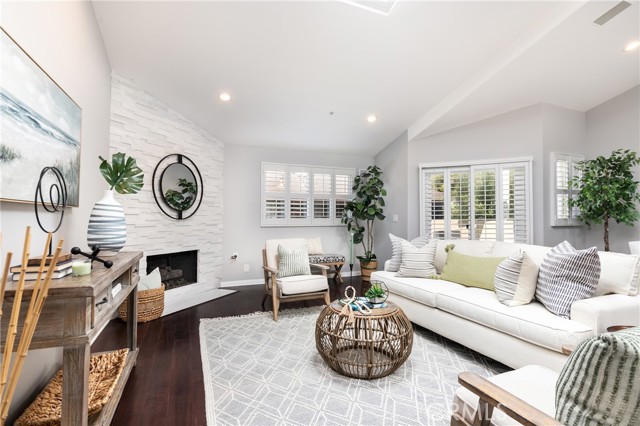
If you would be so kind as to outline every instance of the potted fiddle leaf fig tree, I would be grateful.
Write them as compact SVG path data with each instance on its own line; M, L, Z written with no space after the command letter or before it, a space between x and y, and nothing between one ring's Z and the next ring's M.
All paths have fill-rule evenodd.
M113 192L114 190L120 194L136 194L143 188L143 172L137 165L136 160L132 157L127 157L123 152L113 153L111 162L99 156L101 162L99 168L102 175L108 184L110 189L106 190L103 198L94 205L88 225L87 239L89 247L96 245L100 246L102 256L113 256L124 247L126 240L126 226L124 210L121 204L115 200Z
M577 218L590 228L592 223L599 224L604 224L604 250L609 252L609 224L611 219L632 227L640 217L637 205L640 200L640 195L638 191L638 181L634 179L633 168L640 163L640 159L634 151L619 149L612 152L610 157L599 156L595 159L580 161L576 166L578 172L571 182L571 186L578 189L577 196L569 201L569 207L578 207L579 211Z
M357 256L360 262L362 281L369 281L371 273L376 270L378 265L377 258L374 252L374 226L376 220L384 220L383 208L385 205L384 198L387 194L381 177L383 173L378 166L372 165L355 177L352 189L356 196L346 203L341 222L347 225L347 229L352 235L353 244L362 244L363 252L362 256Z

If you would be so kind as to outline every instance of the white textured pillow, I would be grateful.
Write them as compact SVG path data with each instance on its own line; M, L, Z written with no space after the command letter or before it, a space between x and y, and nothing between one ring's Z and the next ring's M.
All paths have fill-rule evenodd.
M565 241L552 248L541 264L535 296L549 311L561 317L569 319L570 315L571 304L575 301L588 298L593 295L599 280L601 269L600 261L596 246L583 250L576 250L569 242Z
M389 236L392 246L392 256L387 265L387 271L392 272L397 272L400 268L402 261L402 241L408 242L407 241L390 233ZM424 246L429 242L429 238L425 236L421 236L412 240L411 243L414 247L419 248Z
M288 249L278 244L278 256L279 260L277 277L280 278L299 275L311 275L307 246L304 245L294 249Z
M316 237L307 240L308 250L309 254L324 254L324 251L322 246L321 237Z
M538 276L538 267L528 254L522 252L513 255L501 262L497 268L494 277L494 285L497 298L502 303L508 306L517 306L527 304L534 298Z
M402 252L402 262L396 276L422 278L430 278L437 274L434 264L435 255L437 246L437 240L432 240L427 244L419 248L404 240L401 242Z
M162 286L161 277L160 273L159 268L155 268L152 272L143 277L141 276L139 280L138 287L138 291L145 290L149 290L159 288Z

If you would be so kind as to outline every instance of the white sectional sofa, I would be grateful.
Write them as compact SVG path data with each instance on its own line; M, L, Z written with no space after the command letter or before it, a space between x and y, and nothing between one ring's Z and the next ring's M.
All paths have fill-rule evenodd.
M399 305L412 322L437 333L514 368L532 364L544 365L559 372L568 357L562 353L562 346L573 346L615 325L640 325L640 299L638 295L640 264L639 256L608 252L599 252L601 264L601 275L594 297L574 302L571 308L571 319L565 319L551 313L541 304L534 300L528 305L509 307L499 302L493 291L470 287L438 279L396 277L396 272L378 271L372 274L371 280L383 281L390 290L389 300ZM435 261L436 271L441 274L447 258L444 246L453 243L457 252L474 256L507 257L522 250L529 254L539 267L551 247L483 241L458 240L438 241Z

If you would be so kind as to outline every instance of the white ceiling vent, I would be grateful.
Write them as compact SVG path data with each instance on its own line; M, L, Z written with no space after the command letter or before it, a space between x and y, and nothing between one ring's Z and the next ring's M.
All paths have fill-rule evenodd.
M601 26L609 21L619 14L632 4L626 1L622 1L617 4L599 17L593 22Z

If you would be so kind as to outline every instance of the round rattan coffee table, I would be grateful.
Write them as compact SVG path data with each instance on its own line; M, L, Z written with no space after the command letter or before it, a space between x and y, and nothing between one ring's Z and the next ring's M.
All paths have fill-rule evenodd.
M362 379L374 379L389 375L405 362L411 353L413 338L413 332L411 323L401 309L389 301L386 308L372 309L372 313L368 315L358 312L354 312L355 320L352 324L348 324L348 316L339 316L343 306L339 301L334 301L321 312L316 323L316 346L324 361L335 371L346 376Z

